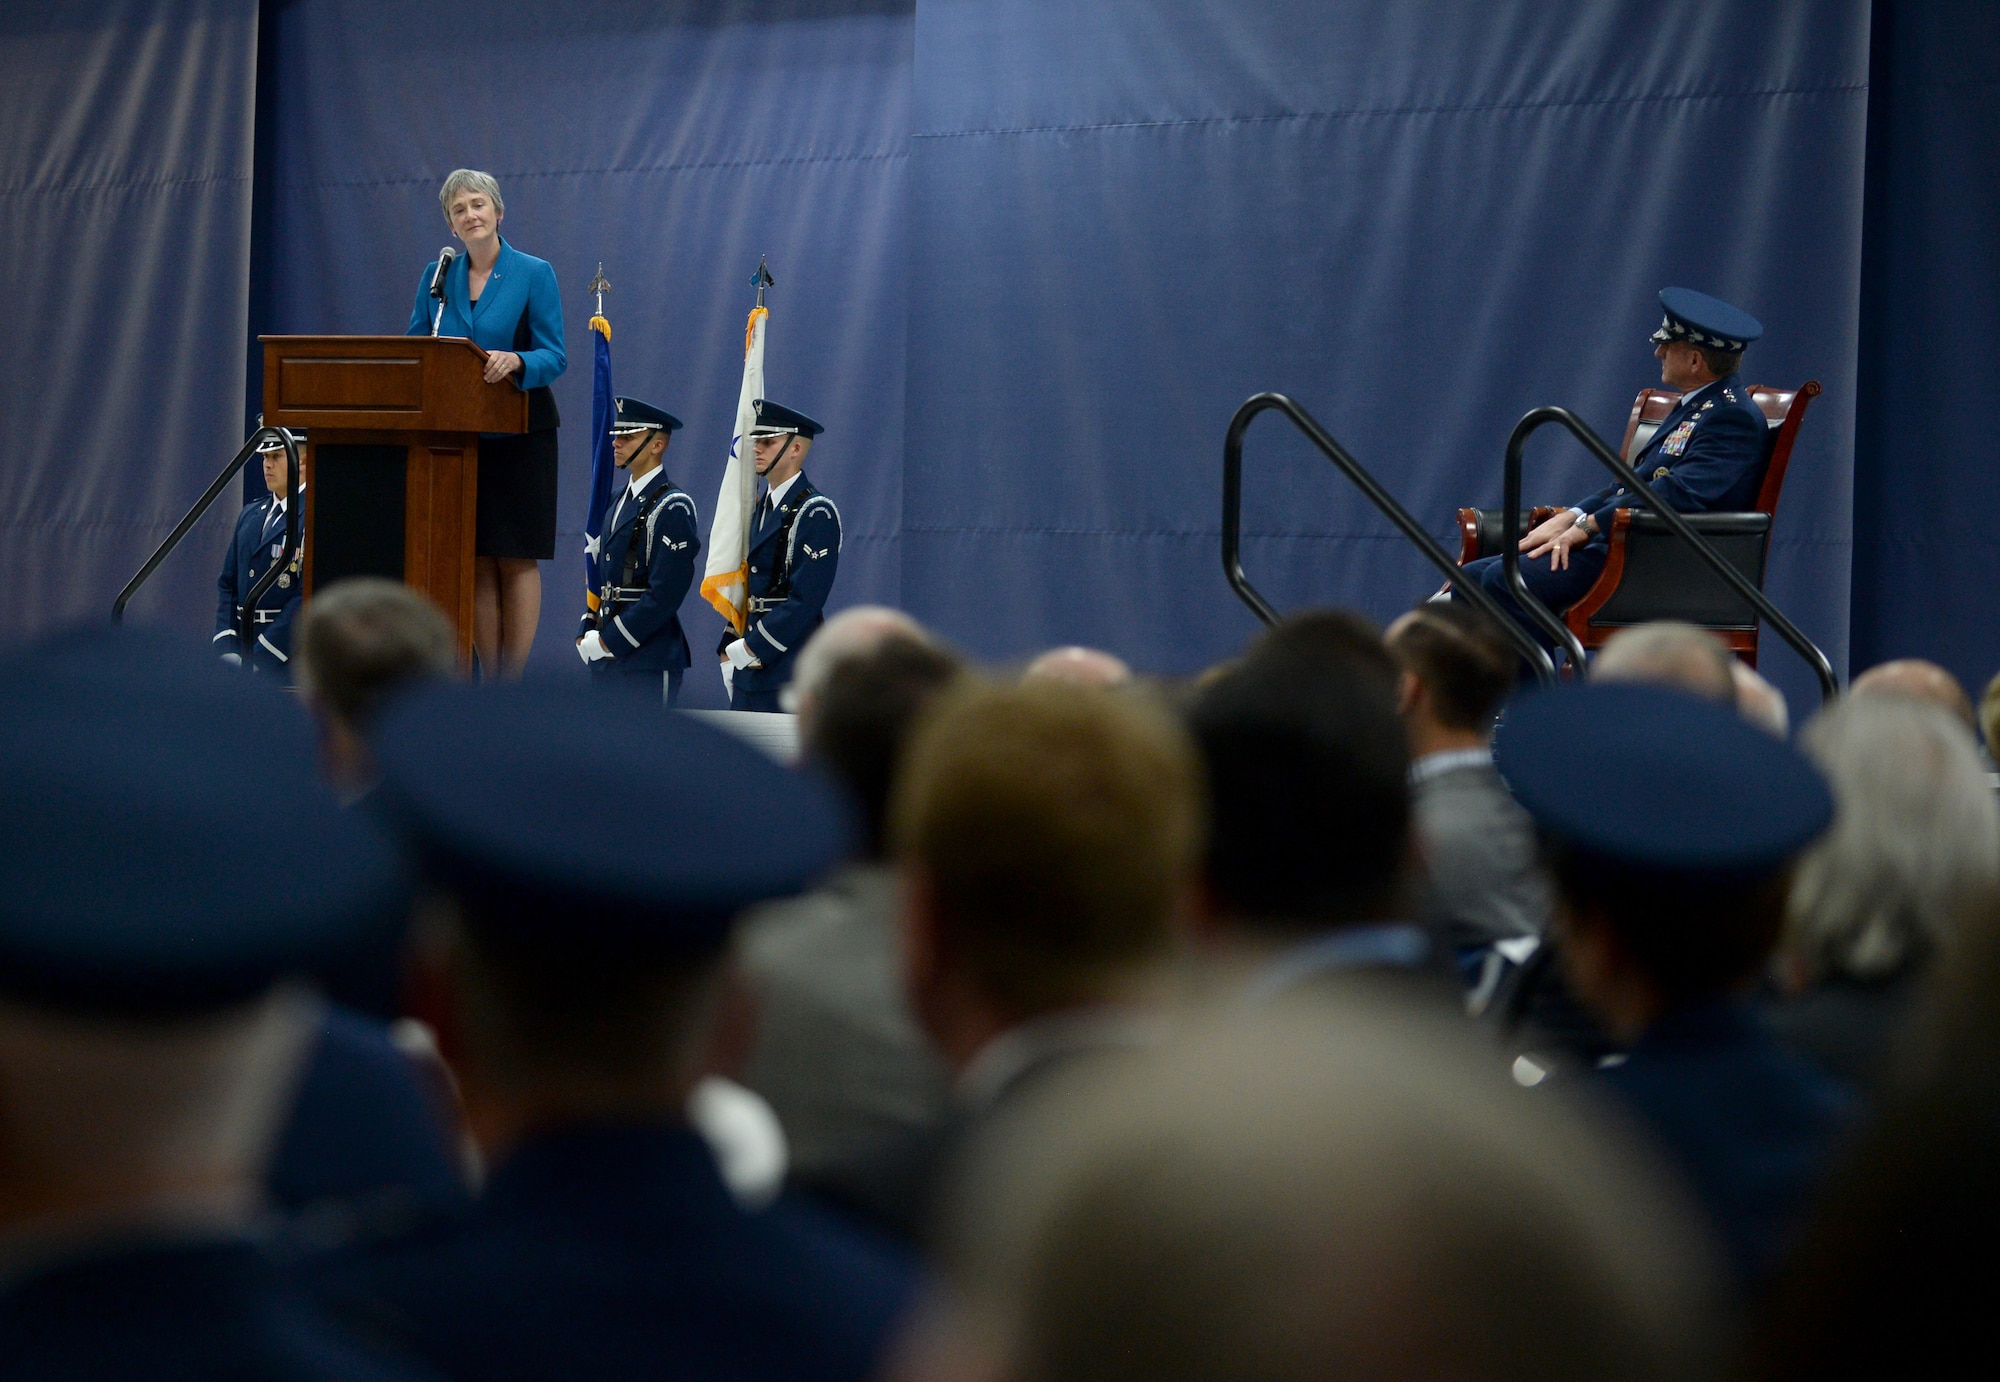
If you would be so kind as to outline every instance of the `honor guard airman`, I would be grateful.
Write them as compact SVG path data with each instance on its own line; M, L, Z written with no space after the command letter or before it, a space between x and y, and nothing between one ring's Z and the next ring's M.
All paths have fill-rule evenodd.
M602 577L598 608L584 616L576 644L595 681L657 676L666 705L675 705L691 653L677 611L692 582L699 545L695 502L666 476L661 464L672 433L683 425L677 417L638 399L616 397L612 433L615 464L629 474L629 482L604 521L598 569Z
M1681 514L1746 510L1755 506L1769 453L1766 419L1737 372L1744 350L1762 335L1762 325L1744 310L1690 289L1669 287L1658 294L1665 315L1650 337L1665 386L1682 391L1678 404L1629 463L1659 498ZM1521 540L1521 570L1530 590L1558 616L1583 597L1602 573L1608 554L1607 533L1619 508L1643 508L1645 500L1615 483L1555 514ZM1493 555L1468 564L1467 570L1545 646L1548 635L1515 607L1500 557Z
M836 573L841 545L841 522L834 502L816 490L802 470L804 459L823 426L800 412L759 398L752 435L756 471L768 485L753 514L748 549L747 630L741 638L725 628L717 656L730 667L731 710L779 711L779 692L790 681L797 652L824 620L824 608Z
M270 493L243 508L219 577L214 646L225 662L240 665L247 650L255 672L283 672L290 660L290 630L302 602L303 512L299 525L300 543L287 567L260 597L252 614L252 647L240 649L238 628L243 601L270 566L282 556L289 503L287 465L283 444L276 436L266 438L259 447L265 484ZM294 430L290 433L303 456L305 432Z

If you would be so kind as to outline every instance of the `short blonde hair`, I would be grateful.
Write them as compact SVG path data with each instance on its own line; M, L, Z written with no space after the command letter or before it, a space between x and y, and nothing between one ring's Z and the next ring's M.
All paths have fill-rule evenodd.
M1203 840L1201 792L1195 752L1186 731L1150 698L1044 681L1011 686L973 679L939 700L909 744L889 812L894 853L928 885L943 929L989 996L1023 1018L1101 996L1106 982L1165 954L1172 942L1174 910L1197 865Z
M1937 705L1894 694L1847 697L1816 716L1801 733L1801 743L1831 783L1839 810L1833 830L1801 859L1791 888L1785 949L1815 972L1866 981L1892 977L1953 942L1964 907L2000 886L2000 812L1974 745L1959 722Z
M453 198L464 190L483 194L492 202L496 211L504 214L504 202L496 180L487 172L461 168L453 171L446 178L439 193L441 211L449 226L451 220L450 205Z

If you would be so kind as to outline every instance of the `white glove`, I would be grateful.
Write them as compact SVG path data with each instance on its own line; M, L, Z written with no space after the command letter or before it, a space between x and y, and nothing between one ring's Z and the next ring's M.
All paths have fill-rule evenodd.
M748 649L746 640L740 638L727 646L724 651L730 666L734 669L740 670L759 662Z
M720 671L724 681L726 694L733 695L733 676L735 668L725 661L720 664Z
M587 632L577 644L579 654L583 662L587 665L595 661L612 655L604 646L600 632L594 629Z
M223 663L234 667L241 666L242 659L240 654L232 651L222 654L220 659Z

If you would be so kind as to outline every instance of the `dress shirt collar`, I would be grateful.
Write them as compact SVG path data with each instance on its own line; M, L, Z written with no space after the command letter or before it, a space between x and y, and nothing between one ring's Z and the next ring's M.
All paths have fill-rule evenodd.
M1468 748L1446 750L1424 755L1412 762L1408 770L1408 782L1414 787L1444 774L1470 767L1490 767L1493 761L1491 747L1479 746Z
M1160 1043L1167 1034L1167 1022L1153 1011L1116 1006L1093 1006L1057 1012L1023 1022L987 1043L958 1078L955 1092L960 1105L975 1112L990 1109L1021 1079L1048 1060L1071 1052L1135 1050Z
M783 497L796 483L801 477L804 472L800 471L795 473L785 481L769 489L767 496L770 508L775 510L782 501Z
M664 466L656 466L641 476L634 476L629 479L627 493L634 498L639 497L655 478L664 472Z

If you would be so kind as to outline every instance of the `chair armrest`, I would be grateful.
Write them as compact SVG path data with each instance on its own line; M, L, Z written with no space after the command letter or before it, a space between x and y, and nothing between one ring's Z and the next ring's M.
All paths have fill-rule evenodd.
M1481 557L1499 554L1505 511L1462 508L1457 511L1461 542L1459 564L1463 565ZM1527 515L1527 526L1529 530L1553 516L1558 510L1552 506L1543 505L1531 508Z

